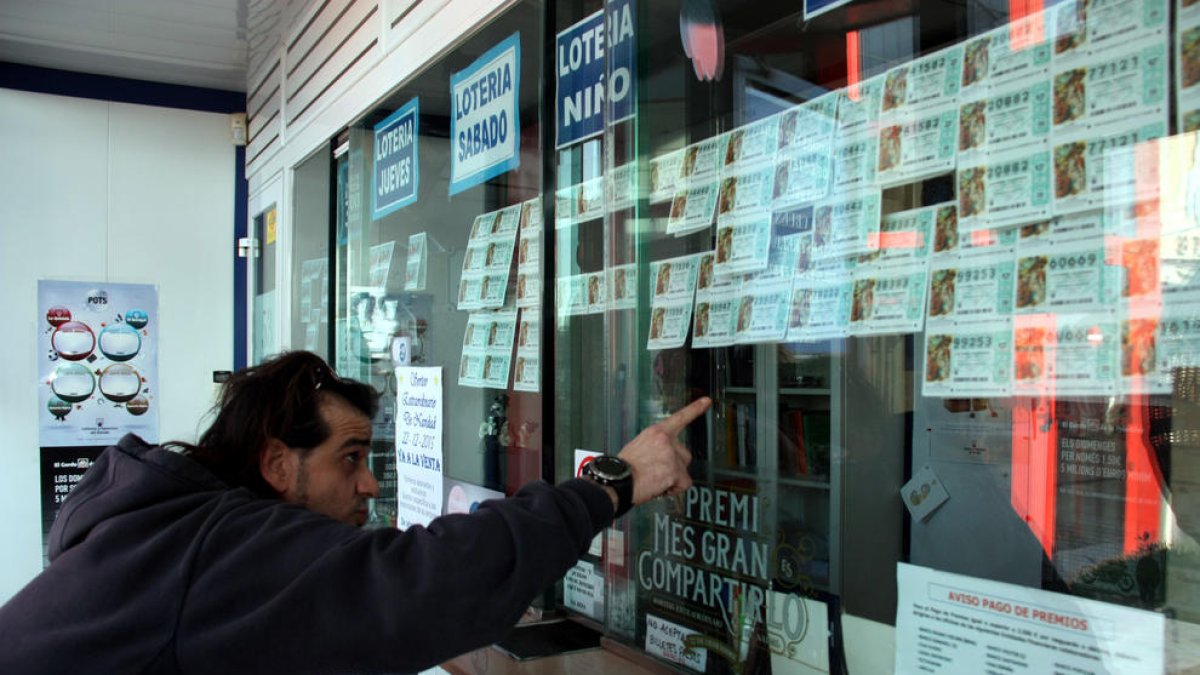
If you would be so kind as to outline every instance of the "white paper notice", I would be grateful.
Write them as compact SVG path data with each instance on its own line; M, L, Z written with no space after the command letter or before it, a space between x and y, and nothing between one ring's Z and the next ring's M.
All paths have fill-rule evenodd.
M685 666L699 672L706 672L707 650L702 648L686 649L683 642L686 637L700 634L696 631L649 614L646 614L646 629L645 648L647 652L671 662Z
M1056 593L932 570L900 562L897 567L896 673L970 673L999 672L1062 673L1163 673L1165 617L1161 614Z
M569 570L564 578L564 603L567 608L581 613L598 621L602 621L604 617L605 584L603 575L599 573L595 564L585 561L581 561Z
M396 433L398 525L402 530L415 525L426 525L440 514L443 502L442 446L443 404L442 367L397 367L395 373L397 388Z

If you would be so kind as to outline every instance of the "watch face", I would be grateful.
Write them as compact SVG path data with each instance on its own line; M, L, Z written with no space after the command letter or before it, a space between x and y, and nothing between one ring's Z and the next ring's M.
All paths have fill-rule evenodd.
M595 458L589 465L592 471L595 476L607 480L620 480L630 475L630 470L628 465L625 461L613 456L603 455Z

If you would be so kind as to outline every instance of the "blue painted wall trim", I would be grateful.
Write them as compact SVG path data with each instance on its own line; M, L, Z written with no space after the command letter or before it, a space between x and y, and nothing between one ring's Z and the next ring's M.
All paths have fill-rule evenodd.
M45 68L0 61L0 88L105 101L127 103L224 114L245 112L247 98L243 92L179 85ZM246 366L246 260L236 257L237 240L247 234L248 187L245 174L245 151L243 147L235 147L235 190L233 238L229 253L234 256L234 331L233 338L234 370Z
M0 61L0 87L25 91L92 99L218 113L245 112L245 94L241 92L162 83L45 68Z

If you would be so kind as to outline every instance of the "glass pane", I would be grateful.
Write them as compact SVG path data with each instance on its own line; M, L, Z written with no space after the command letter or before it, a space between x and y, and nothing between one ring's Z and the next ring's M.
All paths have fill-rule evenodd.
M604 619L608 633L663 660L702 672L803 672L803 662L836 672L915 671L931 630L994 640L969 626L984 619L1049 641L1046 622L1082 629L1081 646L1114 652L1139 639L1138 665L1149 670L1193 668L1200 568L1196 563L1192 417L1200 344L1196 337L1194 166L1200 20L1190 3L1143 0L1041 3L942 2L819 4L726 3L560 2L555 16L558 125L554 219L556 447L616 452L641 429L702 394L714 398L712 411L683 434L694 455L692 492L636 510L584 563L602 572L607 598L601 611L564 593L567 607ZM1018 651L1089 669L1087 656L1025 644ZM998 603L970 607L969 598L1007 597L1030 613ZM560 453L558 479L577 466ZM605 26L603 52L592 39L594 26ZM602 110L598 136L587 120ZM601 56L607 72L587 66Z
M329 250L330 158L327 149L317 153L297 166L293 174L294 213L293 266L291 275L292 297L290 340L293 347L317 353L329 359Z
M439 512L467 507L487 495L510 494L524 483L541 477L542 405L539 370L540 309L541 133L538 95L542 64L542 6L527 2L512 9L403 86L348 131L348 150L338 158L336 169L340 207L336 254L336 361L340 373L372 383L384 394L374 436L382 479L379 524L396 525L395 415L397 390L394 373L402 351L414 366L442 368L444 421L441 502L432 506ZM519 135L519 163L475 185L452 184L453 154L464 151L459 138L451 138L451 79L495 46L520 44L515 133ZM408 140L374 131L411 112L416 116L415 200L389 203L380 197L387 181L407 181L409 167L373 176L377 160Z
M253 218L253 244L248 272L250 279L253 323L251 327L253 342L250 359L253 365L278 352L278 303L276 287L277 224L278 210L273 205Z

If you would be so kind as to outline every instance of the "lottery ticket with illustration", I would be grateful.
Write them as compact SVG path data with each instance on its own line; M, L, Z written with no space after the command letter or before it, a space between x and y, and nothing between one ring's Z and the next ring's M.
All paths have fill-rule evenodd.
M1132 214L1125 218L1117 209L1093 209L1058 215L1051 219L1033 222L1018 226L1016 230L1019 234L1019 241L1022 246L1044 243L1062 244L1067 242L1090 239L1097 242L1108 236L1128 237L1133 235L1133 225Z
M739 171L763 164L774 164L778 144L779 130L781 115L777 114L734 129L729 134L723 164L722 174Z
M537 272L540 268L540 259L542 231L539 224L532 223L521 228L517 253L517 260L518 270L522 272Z
M1045 146L1048 142L1051 125L1051 87L1047 80L1020 81L1006 86L986 89L981 96L961 104L957 145L961 161L975 162L992 154L1018 147Z
M637 264L627 264L612 267L608 269L609 281L608 296L611 308L615 310L634 309L637 305Z
M667 233L680 236L692 233L710 227L713 221L718 200L720 183L715 179L707 183L692 183L680 188L672 200L667 225Z
M785 155L795 153L828 152L832 140L837 134L837 118L838 94L830 93L780 112L777 139L777 155Z
M885 124L888 118L924 107L932 107L954 103L960 91L963 56L963 45L959 44L889 70L886 75L881 100L881 119Z
M849 325L850 335L870 335L920 332L924 323L927 273L923 269L911 270L900 269L888 271L858 271L852 276L851 307Z
M1018 247L1015 293L1013 307L1015 314L1028 314L1052 312L1089 312L1104 314L1114 311L1121 291L1122 271L1119 266L1107 264L1104 241L1086 240L1059 244L1030 245Z
M606 272L600 271L583 275L584 279L586 309L584 313L591 314L602 314L606 308Z
M849 321L851 305L852 285L848 280L805 280L797 279L792 289L786 338L787 342L810 342L847 337L849 333Z
M725 155L728 134L721 134L689 145L685 148L677 177L677 181L684 183L705 183L718 180Z
M960 235L958 225L957 202L936 205L934 212L934 222L930 252L930 256L945 256L957 254L959 245Z
M926 330L922 374L922 394L927 397L942 398L962 398L980 396L1003 396L1011 393L1013 352L1011 320L1005 320L992 325L977 325L930 327Z
M636 162L630 162L613 169L607 174L608 201L607 208L610 212L617 211L633 207L636 201L638 185L638 166Z
M881 212L881 194L879 190L854 193L818 204L814 211L813 252L816 258L843 257L867 253L878 247Z
M1069 68L1055 68L1053 79L1053 130L1055 134L1073 134L1103 124L1107 124L1128 118L1156 117L1165 120L1168 110L1168 58L1166 40L1150 39L1100 52L1084 62Z
M492 241L502 241L514 239L519 229L522 205L517 204L497 211L481 214L474 219L471 232L469 236L468 244Z
M1200 304L1166 305L1160 313L1157 308L1133 314L1122 321L1121 336L1121 375L1124 393L1170 393L1172 389L1172 371L1179 368L1200 368Z
M458 310L472 310L504 307L509 279L509 269L499 272L464 272L461 278L457 306Z
M1164 236L1157 242L1159 286L1161 290L1161 302L1165 305L1187 305L1200 303L1200 238L1195 231L1185 234L1172 234ZM1147 295L1153 292L1153 284L1149 279L1153 269L1154 240L1143 240L1140 256L1126 249L1122 253L1123 261L1127 270L1128 286L1140 285ZM1125 248L1130 248L1133 242L1127 242Z
M734 345L737 314L739 303L742 278L739 274L720 278L714 273L716 252L701 254L694 312L692 346L696 348L708 348Z
M517 324L517 312L513 310L474 312L469 316L464 336L459 379L460 386L498 388L507 388Z
M678 179L684 156L685 149L678 149L650 159L650 189L649 202L656 203L672 200L678 186Z
M1148 38L1165 41L1169 12L1168 0L1089 0L1086 4L1087 49L1094 57L1108 50L1117 49L1128 43Z
M604 216L606 183L604 176L599 176L573 186L573 198L575 202L574 221L580 223L600 219Z
M1016 150L989 157L979 163L960 165L957 174L958 204L957 220L960 233L987 228L997 228L1051 217L1051 196L1052 180L1050 150L1039 150L1030 151Z
M985 93L991 88L1006 82L1044 79L1049 72L1051 60L1051 43L1046 37L1042 12L1009 23L964 42L960 98L971 99Z
M823 152L799 153L779 157L774 167L774 177L772 195L772 205L774 209L787 209L798 205L809 204L828 195L833 175L833 158L827 150Z
M1064 0L1046 9L1043 13L1045 30L1052 46L1052 67L1060 70L1086 61L1090 55L1087 45L1087 8L1092 0Z
M717 216L718 224L726 218L754 212L770 212L776 170L773 165L760 165L756 167L725 174L720 183L720 191L717 208Z
M956 162L956 136L959 128L957 105L945 108L934 109L897 116L880 128L878 146L877 181L884 186L907 182L953 170Z
M555 193L555 201L554 220L556 229L560 229L572 226L576 223L575 211L577 203L574 197L574 187L572 186L558 188Z
M783 341L787 333L792 284L790 281L747 281L741 284L736 316L735 341L740 344Z
M1200 130L1200 0L1177 0L1176 8L1175 49L1175 77L1177 130L1182 133Z
M715 257L715 273L720 276L761 271L767 267L770 250L772 227L772 214L764 211L741 216L722 219L718 221Z
M515 364L513 368L513 389L517 391L540 392L540 354L525 354L517 353L515 360Z
M970 258L959 256L950 261L935 258L930 264L927 323L932 331L934 324L980 322L994 323L1007 321L1012 314L1015 260L1010 252Z
M855 85L849 85L839 90L838 117L838 135L842 138L863 134L873 134L877 131L882 94L886 75L877 75Z
M1139 161L1139 144L1168 135L1166 117L1155 118L1126 120L1118 124L1096 129L1090 129L1084 136L1068 137L1065 133L1055 140L1053 159L1054 165L1054 213L1061 214L1090 209L1110 204L1132 204L1154 197L1147 194L1138 194L1145 190L1146 172L1142 170L1148 162L1143 158Z
M867 134L861 136L841 139L834 145L833 156L833 190L835 194L850 189L864 189L876 186L877 159L879 147L879 134Z
M428 261L428 236L426 231L409 236L405 270L405 290L411 292L419 292L426 290Z
M932 244L935 224L940 210L955 208L953 202L888 214L881 218L878 244L872 252L859 256L856 262L856 269L893 270L900 268L924 271L927 266Z
M563 317L584 315L588 313L587 292L587 274L582 274L557 278L555 302L558 316Z
M1148 304L1130 304L1120 317L1119 380L1119 391L1123 394L1168 394L1172 391L1171 368L1196 366L1199 362L1196 339L1200 323L1200 307L1178 307L1166 312L1160 307Z
M517 271L516 294L515 306L519 308L539 307L541 303L541 271L536 269L531 271Z
M1025 315L1014 319L1013 348L1014 394L1047 396L1074 395L1112 395L1117 394L1120 338L1120 321L1113 315L1073 314L1052 314Z
M519 230L523 231L527 229L534 230L542 230L543 215L542 198L539 196L530 199L522 203L520 209Z
M650 272L652 285L651 316L647 348L652 350L679 347L685 342L690 328L700 262L700 255L689 255L650 263Z

